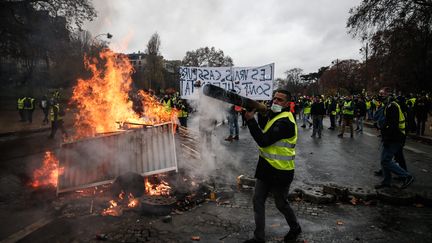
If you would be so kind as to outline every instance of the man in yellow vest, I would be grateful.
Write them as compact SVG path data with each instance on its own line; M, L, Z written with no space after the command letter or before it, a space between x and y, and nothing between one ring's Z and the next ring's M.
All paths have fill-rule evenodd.
M403 157L403 149L406 137L405 124L405 118L399 104L395 100L393 96L385 91L380 92L387 97L386 102L385 111L384 109L385 120L381 131L383 146L381 154L381 165L384 178L382 182L374 187L377 189L391 187L392 172L393 173L401 177L403 181L401 189L405 188L414 182L414 177L393 160L394 157Z
M24 122L26 121L25 116L24 106L24 102L26 99L26 97L22 96L23 97L19 97L17 101L17 107L19 114L20 118L20 122Z
M49 137L47 138L53 139L55 135L57 130L60 129L64 137L67 137L67 133L64 127L63 123L64 109L61 108L59 103L56 99L51 99L50 113L51 129L51 133Z
M245 117L248 127L253 138L258 145L260 153L255 175L256 181L253 202L255 225L254 238L244 242L265 242L265 202L269 193L272 192L277 209L283 214L291 230L284 237L285 241L295 240L301 232L301 228L294 213L287 199L290 185L293 180L295 165L295 147L297 139L297 126L293 115L290 111L289 105L291 98L291 94L285 90L277 90L274 95L271 109L266 116L258 115L260 126L254 118L255 111L249 111L245 113Z
M35 98L31 97L33 96L28 95L25 99L24 102L24 111L26 118L26 120L30 123L32 123L32 119L33 113L35 109Z
M342 108L343 119L343 123L341 127L340 134L339 132L338 137L342 138L345 131L345 127L348 126L350 127L350 135L352 139L353 137L353 126L352 122L354 117L354 107L355 109L354 103L352 99L352 96L348 96L345 98L345 102L344 100Z
M309 97L307 97L304 99L303 108L303 125L300 127L305 128L306 126L306 121L309 125L310 128L313 125L311 121L310 122L311 112L311 107L312 103Z

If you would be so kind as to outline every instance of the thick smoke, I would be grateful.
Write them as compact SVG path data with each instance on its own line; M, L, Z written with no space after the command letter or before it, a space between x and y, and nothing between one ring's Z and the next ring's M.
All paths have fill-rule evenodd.
M193 177L208 179L216 179L222 183L217 176L223 174L225 180L231 180L239 175L236 169L240 163L244 161L246 156L243 151L234 151L227 141L222 140L224 136L228 135L228 127L225 125L229 109L231 105L203 95L201 89L198 99L188 101L196 112L192 114L188 122L188 129L197 134L200 154L202 158L195 160L188 160L180 161L179 166L187 169L186 171Z

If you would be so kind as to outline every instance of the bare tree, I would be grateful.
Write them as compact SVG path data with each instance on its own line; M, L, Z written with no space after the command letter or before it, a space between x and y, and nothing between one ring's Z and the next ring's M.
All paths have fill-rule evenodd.
M165 84L163 69L163 58L160 54L159 50L161 43L160 37L159 37L158 33L154 33L151 37L148 43L146 52L147 56L146 58L146 62L144 73L145 79L149 89L163 89L167 88Z
M183 66L209 67L234 66L233 61L231 57L225 56L223 50L217 50L213 47L209 48L210 47L203 47L205 48L200 48L194 51L188 51L182 62Z

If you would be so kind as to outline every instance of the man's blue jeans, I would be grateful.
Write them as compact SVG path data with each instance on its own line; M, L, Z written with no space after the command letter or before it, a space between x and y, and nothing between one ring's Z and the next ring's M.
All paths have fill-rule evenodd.
M397 175L402 177L406 177L409 176L409 173L400 167L393 159L396 153L401 152L399 151L403 149L403 143L384 143L381 155L381 164L383 172L384 178L384 179L381 184L390 185L392 177L391 173L395 173Z
M230 136L238 136L239 134L238 116L237 114L229 114L228 116L228 120Z

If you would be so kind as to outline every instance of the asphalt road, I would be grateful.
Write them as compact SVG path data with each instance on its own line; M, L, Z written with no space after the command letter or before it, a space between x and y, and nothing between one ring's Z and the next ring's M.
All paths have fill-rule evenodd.
M107 241L116 242L127 241L150 242L191 242L191 236L200 236L201 242L240 242L250 237L253 229L253 214L251 206L251 191L236 191L227 204L219 205L212 201L178 215L173 215L171 224L162 222L161 217L147 216L131 213L115 218L85 213L68 215L61 209L55 208L59 201L64 203L65 198L56 198L53 190L34 191L26 186L32 171L40 165L46 149L58 149L60 140L48 141L46 133L36 133L18 137L1 137L0 182L0 240L11 236L26 242L83 242L96 241L95 236L100 233L107 234ZM311 242L432 242L432 208L416 206L392 206L381 203L371 206L342 204L320 205L299 201L293 203L304 231L301 239ZM337 131L328 130L326 124L322 139L311 138L311 128L299 128L299 138L297 147L295 180L291 188L330 183L346 186L369 188L380 182L380 178L374 176L373 171L379 169L379 152L380 142L375 130L368 128L361 134L355 134L354 138L349 138L349 134L342 139L337 137ZM205 154L206 160L192 166L190 161L179 161L180 166L194 167L189 171L201 176L210 178L222 185L236 185L236 177L241 174L253 177L257 159L257 148L249 134L247 128L241 129L239 141L227 142L222 139L229 134L227 124L215 128L212 147ZM405 190L432 193L432 147L409 139L404 149L409 171L416 177L415 183ZM275 208L273 202L269 200L267 212L267 229L269 241L279 242L288 229Z

